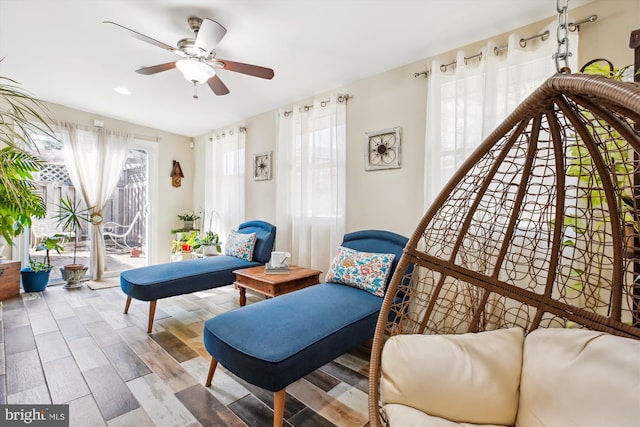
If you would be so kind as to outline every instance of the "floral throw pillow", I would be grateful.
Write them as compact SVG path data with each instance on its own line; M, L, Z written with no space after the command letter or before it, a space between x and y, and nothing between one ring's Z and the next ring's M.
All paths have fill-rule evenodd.
M388 278L395 255L391 254L361 252L343 247L338 247L338 253L334 258L324 281L328 282L344 284L362 289L376 296L383 297L385 292L387 278Z
M230 233L225 246L225 255L234 256L247 261L252 261L256 237L256 233L245 234L232 230Z

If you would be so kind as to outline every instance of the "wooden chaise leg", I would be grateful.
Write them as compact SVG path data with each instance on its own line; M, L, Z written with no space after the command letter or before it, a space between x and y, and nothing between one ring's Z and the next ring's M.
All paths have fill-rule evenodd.
M286 389L284 388L274 393L274 410L273 427L282 427L283 423L284 410L286 393Z
M152 300L154 301L150 301L149 317L148 322L148 331L146 332L150 333L152 332L153 322L156 308L157 300Z
M286 392L286 388L284 388L274 393L274 410L273 427L282 427L283 423ZM212 357L207 377L205 384L206 387L211 387L212 379L218 363L216 359Z
M131 301L132 303L132 298L131 296L127 296L127 298L125 306L124 313L127 314L130 307Z
M211 386L213 376L218 363L216 359L212 357L209 370L207 378L205 385L207 387Z

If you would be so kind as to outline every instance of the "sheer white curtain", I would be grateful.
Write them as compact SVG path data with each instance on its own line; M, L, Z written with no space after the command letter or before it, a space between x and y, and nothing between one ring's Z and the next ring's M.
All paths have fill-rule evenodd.
M206 146L207 163L205 193L205 209L208 215L212 215L212 230L219 233L220 237L224 244L230 231L237 228L240 223L245 221L245 129L237 126L215 132Z
M442 71L440 61L432 61L428 89L425 146L425 208L429 206L456 170L495 127L529 94L556 71L553 55L558 47L551 36L545 42L538 38L527 41L525 47L520 46L521 35L513 33L509 37L506 49L496 51L496 43L491 41L481 50L483 59L465 61L465 52L458 52L454 70ZM569 60L570 69L577 70L578 32L569 34L569 46L573 53ZM555 23L540 30L539 34L549 31L549 35L556 35ZM467 52L466 56L475 55L477 52Z
M94 280L101 280L106 267L106 258L102 226L103 210L111 197L121 174L133 137L123 132L111 131L100 128L91 128L69 123L58 123L63 142L63 152L69 175L74 187L81 190L82 195L87 206L92 207L91 212L92 221L91 234L91 263L90 270Z
M290 111L281 110L278 117L276 164L276 218L277 224L276 243L277 249L292 252L292 263L326 272L333 256L343 238L345 226L346 158L346 99L334 93L329 100L318 99L308 106L295 105Z

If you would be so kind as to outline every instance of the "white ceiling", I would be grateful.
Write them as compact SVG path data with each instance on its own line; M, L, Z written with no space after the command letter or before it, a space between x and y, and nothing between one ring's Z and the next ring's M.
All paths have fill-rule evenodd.
M420 60L555 15L556 0L0 0L0 64L0 75L18 80L27 91L44 100L92 113L187 136L197 136L244 119L344 85L350 82ZM138 68L177 60L175 54L131 37L126 31L102 21L113 21L173 47L179 39L192 36L187 23L188 16L206 17L221 23L229 31L216 49L219 58L265 66L275 70L274 80L265 80L223 70L218 74L230 90L227 96L215 96L206 85L198 86L199 99L192 99L193 86L176 69L145 77L134 72ZM133 91L130 96L118 95L112 88L124 86ZM587 3L592 0L571 0L571 8Z

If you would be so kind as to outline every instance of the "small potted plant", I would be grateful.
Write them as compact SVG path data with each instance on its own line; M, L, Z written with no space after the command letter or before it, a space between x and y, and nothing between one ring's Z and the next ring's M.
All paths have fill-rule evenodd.
M208 231L202 236L197 236L197 235L188 241L193 250L202 249L202 254L205 256L213 256L217 255L222 251L221 246L222 242L221 242L218 234L212 231Z
M201 217L192 211L190 212L192 213L180 214L177 215L178 219L182 220L183 222L183 229L184 231L193 230L194 226L194 221L197 221Z
M59 254L65 249L60 243L67 237L61 234L54 234L46 238L36 246L36 250L45 250L44 262L36 261L32 259L29 260L29 265L21 269L22 286L25 292L39 292L44 291L48 283L50 272L53 267L50 262L50 251L54 250Z
M193 241L197 235L197 231L193 231L188 237L185 233L178 233L181 235L172 242L172 261L178 261L182 259L183 253L190 253L192 249L190 242L194 242Z
M82 208L80 202L68 196L61 198L59 204L56 205L57 210L56 219L58 224L64 231L68 232L73 241L73 262L61 268L61 274L66 283L64 287L68 289L82 286L81 280L84 278L88 267L82 264L78 264L76 261L78 236L81 230L83 223L88 223L91 221L90 216L90 208Z

